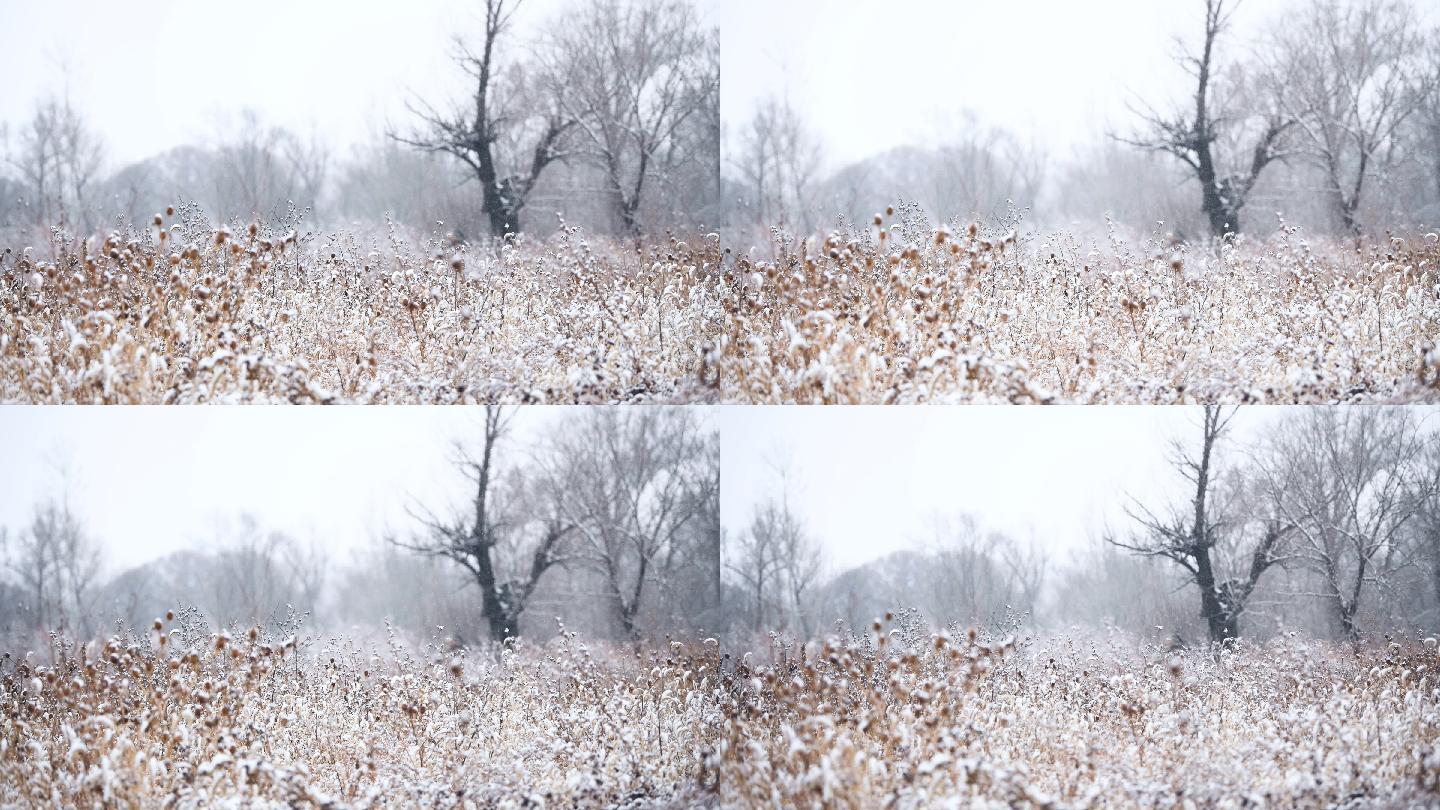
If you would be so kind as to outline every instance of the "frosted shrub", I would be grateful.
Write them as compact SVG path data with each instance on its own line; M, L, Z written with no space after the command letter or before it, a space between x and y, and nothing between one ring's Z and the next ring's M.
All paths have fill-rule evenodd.
M723 354L723 395L728 401L806 403L906 403L935 401L1173 403L1216 400L1275 403L1440 400L1440 236L1429 234L1356 249L1353 244L1308 241L1292 226L1261 242L1243 238L1218 247L1187 246L1158 235L1139 249L1114 236L1103 249L1086 247L1064 233L1026 245L1009 225L996 232L974 225L936 227L915 207L876 216L872 228L837 230L815 249L798 248L777 232L778 260L737 259L731 269L725 306L730 322Z
M365 650L337 641L306 656L293 637L273 640L260 630L190 639L160 619L148 641L117 639L80 649L53 667L8 659L0 686L0 805L45 807L266 806L482 807L611 806L624 802L686 806L704 802L715 787L715 752L722 722L718 694L718 655L713 645L672 643L662 650L641 652L589 648L568 632L541 648L520 642L495 655L474 655L437 644L411 654L392 641L389 649Z
M1018 650L1013 638L992 640L975 633L936 635L918 641L913 632L877 621L868 637L833 640L764 666L744 660L728 672L720 795L727 806L861 807L1052 807L1433 806L1440 798L1440 661L1433 646L1400 644L1356 654L1348 647L1285 638L1262 646L1242 642L1218 654L1151 647L1120 636L1040 638Z
M319 236L257 226L214 228L194 209L170 210L145 231L77 245L57 235L48 261L29 249L0 256L0 401L46 403L178 403L236 401L448 403L482 401L533 402L695 401L712 397L720 332L719 238L669 241L640 251L588 237L568 225L551 241L507 243L498 253L436 237L413 244L392 228L387 235L367 237L348 233Z

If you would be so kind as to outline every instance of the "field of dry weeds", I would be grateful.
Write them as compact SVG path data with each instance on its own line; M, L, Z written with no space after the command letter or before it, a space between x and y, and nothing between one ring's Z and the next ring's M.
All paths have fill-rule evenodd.
M687 807L711 801L717 772L716 752L721 729L717 649L713 640L652 651L589 647L569 632L541 647L520 643L495 655L458 652L437 643L411 653L396 643L363 649L340 640L312 647L257 630L232 635L193 629L171 615L146 640L120 639L62 652L57 665L7 658L0 687L0 805L40 807L603 807Z
M727 806L843 807L1423 807L1440 802L1440 660L1434 639L1361 651L1289 638L1257 646L1245 642L1217 657L1202 651L1169 651L1115 635L1017 642L1014 637L990 640L965 631L934 636L903 617L868 634L771 657L763 664L747 659L728 677L720 792Z
M519 641L502 650L458 650L441 640L417 649L390 642L306 641L265 631L215 632L193 617L167 615L148 636L53 649L43 665L34 654L0 663L0 806L215 806L720 807L1422 807L1440 801L1440 653L1434 638L1361 649L1286 637L1260 645L1244 642L1220 652L1167 648L1118 633L1000 639L954 627L937 635L909 612L877 622L871 632L795 648L776 645L767 656L723 656L714 641L670 642L659 649L588 645L568 631L541 646Z
M1112 234L1107 244L1092 244L1062 233L1031 240L973 225L935 226L920 209L903 206L877 215L870 226L833 232L823 243L796 243L778 232L774 251L758 250L736 258L725 303L729 329L723 355L722 388L726 401L770 403L1067 402L1088 403L1178 403L1211 400L1274 403L1435 401L1440 394L1440 235L1430 234L1366 245L1311 238L1289 226L1267 239L1238 238L1218 247L1179 244L1162 233L1134 245Z
M703 401L714 397L721 326L718 235L687 241L672 238L646 248L590 237L570 226L546 242L521 241L499 249L459 244L438 233L416 240L398 233L309 235L254 225L216 228L195 208L157 214L149 229L77 243L57 233L49 245L5 247L0 259L0 402L43 403L352 402L398 403L531 402L571 403Z

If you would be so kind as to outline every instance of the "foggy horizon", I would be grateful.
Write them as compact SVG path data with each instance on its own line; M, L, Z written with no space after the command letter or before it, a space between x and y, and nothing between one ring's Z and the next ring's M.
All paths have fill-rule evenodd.
M85 117L101 121L133 116L136 103L146 110L136 126L105 127L112 168L147 159L179 146L210 143L243 108L255 109L264 123L306 133L316 127L341 155L392 120L400 123L404 98L439 83L452 93L460 89L449 63L449 33L475 28L475 19L458 0L445 0L411 9L373 0L347 4L342 11L319 4L286 4L267 0L249 5L244 16L218 5L164 0L138 16L118 6L64 0L55 3L9 5L0 17L13 30L57 31L56 21L86 16L92 24L65 28L66 37L43 35L27 38L0 57L0 68L18 79L7 85L3 116L15 126L36 101L49 94L68 95ZM232 26L246 27L252 18L266 34L268 48L215 49L213 38ZM161 39L179 48L164 54L148 49L110 49L104 45L109 40ZM38 70L20 70L22 65L38 66ZM282 52L298 60L275 58Z
M138 15L121 6L73 0L39 4L9 3L0 8L0 27L43 33L16 39L0 55L0 72L9 77L0 95L0 124L9 124L12 138L36 103L49 96L69 97L83 116L102 131L106 140L105 165L110 172L184 146L213 146L247 109L257 113L263 125L283 128L306 137L315 131L335 155L346 159L354 148L382 140L389 125L403 131L416 125L405 103L419 99L452 101L467 93L467 79L453 66L454 37L473 39L483 24L483 12L464 0L437 0L411 6L375 0L357 0L340 6L261 0L247 4L242 14L218 4L159 0ZM509 34L520 51L528 51L545 23L566 6L566 0L521 0ZM258 38L264 47L214 47L233 26ZM113 47L115 42L165 41L167 49ZM702 18L715 18L718 0L694 0Z
M1440 219L1440 192L1433 179L1433 108L1423 53L1440 34L1440 6L1408 0L1398 5L1341 2L1337 18L1304 0L1254 0L1224 4L1208 68L1207 115L1213 117L1215 182L1239 192L1227 219L1200 200L1197 163L1183 140L1195 107L1196 57L1206 39L1206 4L1117 0L1084 4L1044 0L998 3L909 0L877 9L856 0L833 3L804 0L773 9L757 0L741 0L725 9L729 45L723 53L723 167L737 240L764 247L766 228L778 225L804 236L833 227L839 217L863 229L874 213L901 202L917 204L935 221L978 220L1004 232L1016 226L1028 234L1068 228L1102 243L1107 221L1136 236L1168 231L1186 239L1228 228L1270 235L1285 221L1319 234L1391 228L1422 233ZM1356 145L1326 129L1346 113L1363 123L1340 129L1374 141L1362 162ZM1267 121L1280 126L1255 170L1248 167ZM1415 93L1386 101L1378 95L1399 72ZM1361 84L1351 97L1318 79L1330 72ZM1306 43L1329 36L1352 45L1320 55ZM1316 66L1314 59L1351 60L1370 52L1364 67ZM1347 212L1337 212L1333 196L1344 200L1353 181L1356 190Z
M1183 496L1184 483L1166 461L1171 439L1189 443L1198 425L1200 408L1167 406L1067 407L1034 410L1009 406L969 406L961 416L923 406L864 406L845 408L776 406L720 411L726 485L722 495L722 522L731 536L745 528L752 508L764 499L783 494L777 468L789 467L791 507L829 556L822 581L902 550L922 550L934 544L934 521L973 516L982 531L1002 532L1012 542L1033 546L1063 565L1071 554L1091 548L1105 530L1129 530L1125 507ZM1231 462L1242 460L1260 428L1302 408L1240 409L1225 445ZM865 436L865 442L848 441L850 436Z
M452 463L455 441L467 446L477 441L482 414L468 409L397 408L342 410L332 414L282 408L170 409L143 407L96 411L23 407L0 409L0 443L8 447L10 463L0 469L0 525L14 534L27 528L35 506L47 500L65 498L106 553L106 577L181 550L208 551L224 546L242 515L253 517L262 531L280 531L302 542L315 541L339 560L382 544L386 531L406 534L416 527L406 508L463 504L470 488ZM573 405L517 409L504 460L512 464L529 457L556 420L576 411Z
M1110 125L1131 91L1163 89L1172 33L1186 33L1174 7L1139 0L1119 0L1087 5L1039 0L1000 4L965 1L939 4L913 0L886 5L883 12L859 0L836 3L800 0L775 8L758 0L739 0L726 6L725 25L735 44L722 55L726 81L722 95L725 120L738 124L768 95L788 96L821 139L830 172L904 145L923 146L941 141L971 112L982 126L1002 126L1024 137L1041 137L1052 160L1067 158L1070 151ZM1027 21L1024 48L1014 49L1021 19ZM1097 33L1113 36L1113 42L1097 42ZM1057 62L1067 65L1062 75L1052 70ZM847 126L826 126L838 116ZM855 26L855 19L870 20L874 25ZM1106 46L1124 40L1124 49Z
M964 0L952 3L906 0L886 5L881 13L862 0L793 0L780 6L760 0L737 0L727 3L722 17L729 43L723 52L722 111L730 130L726 146L727 161L734 157L734 132L768 96L788 98L818 138L825 156L822 172L826 174L904 146L936 146L965 126L996 127L1043 146L1048 163L1058 166L1081 158L1078 150L1140 127L1130 105L1149 102L1161 110L1188 100L1187 76L1174 59L1182 49L1197 46L1203 9L1199 4L1112 0L1084 5L1057 0L1023 0L1001 4ZM1262 40L1279 16L1307 0L1246 0L1237 4L1223 44L1225 62L1234 63ZM1440 7L1421 7L1421 20L1440 24ZM854 26L856 19L871 21L883 31L878 38L872 25ZM1015 47L1023 27L1023 47Z

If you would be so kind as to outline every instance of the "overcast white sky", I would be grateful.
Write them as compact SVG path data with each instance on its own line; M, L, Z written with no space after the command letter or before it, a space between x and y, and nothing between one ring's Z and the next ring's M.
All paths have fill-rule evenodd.
M933 144L956 125L965 110L974 110L982 123L1003 127L1046 147L1052 159L1068 158L1072 148L1128 121L1126 101L1137 96L1169 98L1182 75L1172 61L1177 33L1192 41L1204 15L1197 0L896 0L883 3L841 0L726 0L722 13L722 117L732 131L746 120L758 101L770 95L789 96L824 143L832 169L903 144ZM1254 37L1258 25L1274 18L1291 0L1245 0L1238 8L1230 48Z
M402 124L408 119L403 105L410 92L440 87L443 100L464 84L451 59L451 34L479 31L484 6L476 0L247 0L243 3L214 0L152 0L144 4L106 0L0 0L0 31L7 32L0 54L0 119L14 126L27 117L38 97L66 93L106 140L109 165L114 168L182 144L213 142L224 118L248 107L260 112L264 121L305 133L313 127L341 154L383 128L387 118ZM522 0L508 45L525 49L537 27L567 7L570 0ZM710 21L717 20L716 0L698 0L697 5Z
M818 407L777 406L722 409L722 521L727 532L736 532L747 523L752 506L780 490L771 459L790 462L792 506L827 550L832 574L927 540L935 518L973 513L983 526L1022 540L1030 539L1062 560L1099 534L1108 518L1119 527L1127 494L1143 499L1173 494L1177 480L1164 460L1170 437L1188 438L1197 431L1200 408L1119 406L1042 408L1018 406ZM1284 415L1286 408L1243 408L1234 421L1229 449L1239 453L1260 424Z
M0 467L0 524L15 533L26 525L36 502L62 493L62 468L68 467L70 500L91 532L106 548L108 575L174 550L204 547L215 538L217 521L232 522L248 510L264 528L283 530L301 539L316 539L338 554L371 543L388 527L407 528L405 506L416 498L439 509L464 497L466 485L450 464L453 438L475 437L483 412L480 408L362 407L331 409L257 406L172 408L7 406L0 409L0 442L5 458ZM566 408L536 406L519 410L513 423L511 451L525 451Z

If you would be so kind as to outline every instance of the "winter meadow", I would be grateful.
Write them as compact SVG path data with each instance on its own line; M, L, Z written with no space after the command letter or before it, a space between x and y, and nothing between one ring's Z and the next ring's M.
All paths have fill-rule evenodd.
M689 2L537 3L492 0L476 4L447 3L422 16L436 26L422 41L432 70L410 69L382 117L340 107L350 130L270 122L255 106L200 118L201 137L182 132L160 153L141 152L122 166L110 157L112 132L71 95L51 89L38 96L29 118L10 108L0 183L0 401L27 403L519 403L694 402L714 398L722 324L717 199L719 65L717 27ZM282 90L257 87L253 104L282 105Z
M304 422L258 408L219 421L238 433L211 443L228 461L201 484L167 463L145 464L146 481L111 503L101 482L126 467L129 449L75 452L73 476L45 481L24 522L6 526L2 629L4 731L0 735L0 803L9 806L482 806L692 806L714 800L722 728L717 436L708 410L693 408L378 409ZM166 456L185 453L186 433L204 433L217 424L200 409L121 411L87 419L73 410L29 409L27 427L92 439L127 430L148 434ZM299 441L317 451L275 479L271 461ZM187 506L165 512L152 484L185 499ZM44 442L21 450L43 470ZM354 448L357 431L391 436Z
M725 448L725 563L737 657L726 700L720 796L730 806L1242 807L1421 807L1435 804L1440 731L1436 724L1437 537L1440 515L1440 441L1433 408L1346 407L1059 409L1025 417L987 408L964 420L907 407L903 427L874 409L779 409L746 421L758 436ZM828 445L866 430L890 439L886 447L834 452ZM985 469L957 470L951 458L996 457ZM789 447L789 462L753 449L778 445ZM863 502L840 502L835 491L866 492Z
M1423 0L973 0L450 0L332 4L254 0L241 15L212 4L57 1L1 7L0 210L0 807L584 808L1424 808L1440 803L1440 9Z
M1434 401L1440 376L1440 23L1432 4L1407 0L1195 0L1167 8L1117 0L1093 10L1032 1L1020 6L1049 20L1030 51L1047 57L1021 64L1000 35L1028 12L996 4L912 4L926 27L867 49L864 26L812 15L815 3L798 3L789 22L815 21L811 37L786 37L745 2L726 16L725 96L735 96L721 173L730 214L731 286L723 303L733 328L724 351L726 401L778 403L1183 403L1215 400L1276 404ZM832 121L857 103L868 120L843 129ZM975 87L966 75L999 74L995 82ZM837 56L864 47L867 59Z

